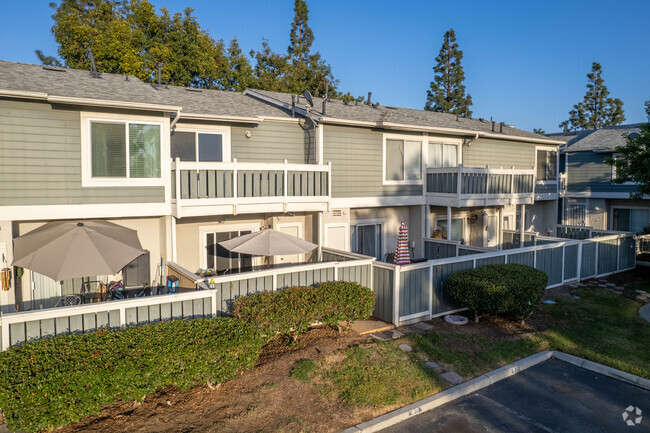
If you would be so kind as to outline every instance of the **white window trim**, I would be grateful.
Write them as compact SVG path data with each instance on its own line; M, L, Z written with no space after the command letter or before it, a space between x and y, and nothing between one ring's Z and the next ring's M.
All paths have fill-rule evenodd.
M383 260L389 250L387 249L386 240L387 239L386 232L386 225L387 220L383 218L376 219L372 219L354 220L350 221L350 229L348 232L348 242L350 242L349 248L351 252L351 244L350 240L351 236L351 228L354 226L361 226L380 225L381 247L380 255L381 257L377 260Z
M383 134L382 141L382 185L424 185L425 167L424 142L425 137L421 136L403 135L387 134ZM420 180L386 180L386 145L388 139L393 140L398 140L418 142L420 143L420 158L421 156L420 176ZM406 170L404 166L404 172L406 177Z
M447 139L438 137L424 136L425 144L423 147L423 161L426 168L434 168L428 166L429 156L429 144L440 144L455 145L457 150L457 161L460 166L463 162L462 161L462 140L454 139Z
M540 146L535 146L535 164L534 166L536 175L537 171L538 164L537 157L537 150L550 151L556 151L556 180L538 180L536 177L536 184L541 185L557 185L559 176L559 161L560 153L558 147Z
M244 223L240 224L226 224L203 226L199 226L199 260L201 268L207 264L207 256L206 252L207 244L207 234L250 230L254 232L260 231L261 225L258 223ZM255 267L261 266L261 256L252 256L252 266Z
M633 181L628 181L621 183L617 183L615 182L616 176L616 166L612 164L611 169L611 181L616 185L630 185L634 186L639 184L638 183ZM618 158L622 157L622 154L618 153L613 153L612 155L612 159L616 160Z
M611 221L611 230L613 230L614 216L614 209L638 210L644 210L648 211L649 219L646 226L650 224L650 206L635 206L615 205L611 205L610 210L608 215L606 214L607 218ZM609 223L610 222L606 221L605 227L610 227ZM629 225L629 220L628 223Z
M165 186L171 175L168 160L164 155L169 155L169 119L154 117L101 113L80 112L81 126L81 157L82 187L111 187L134 186ZM128 127L126 127L126 158L127 178L100 178L92 177L91 125L92 121L103 123L118 123L126 125L133 123L153 125L159 125L161 137L160 149L161 155L160 165L161 169L161 178L128 178L130 165L129 156Z
M203 125L200 127L192 127L188 125L178 126L178 125L174 128L174 132L186 132L195 133L195 162L198 162L199 153L198 148L198 134L221 134L223 138L222 142L223 162L231 162L232 155L231 154L231 130L229 126L216 126L212 127L209 125Z

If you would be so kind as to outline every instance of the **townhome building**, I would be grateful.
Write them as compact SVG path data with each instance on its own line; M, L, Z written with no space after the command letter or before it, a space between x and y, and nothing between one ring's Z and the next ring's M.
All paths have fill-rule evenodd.
M609 158L617 159L616 147L625 145L627 136L639 135L639 124L628 124L587 131L547 134L552 138L566 141L566 145L561 147L561 170L566 179L566 186L560 208L563 224L573 226L585 226L601 230L611 230L640 233L650 225L650 200L646 197L636 200L630 199L630 194L638 191L635 182L616 183L616 169L605 161Z
M223 275L319 260L319 251L293 256L261 257L233 254L220 246L219 242L270 227L315 243L321 248L333 248L391 262L401 221L407 222L412 258L427 260L426 238L437 238L479 248L501 249L505 231L555 233L558 211L558 145L564 142L524 131L502 123L410 109L318 99L308 102L305 96L250 90L240 93L145 83L132 76L83 71L1 61L0 66L0 248L2 267L12 264L12 240L50 221L77 219L104 219L136 230L147 255L142 258L148 283L164 285L168 263L189 272ZM13 279L11 289L0 293L3 312L53 307L62 294L79 292L83 279L58 282L26 269L23 275ZM91 276L84 281L112 279L117 276Z

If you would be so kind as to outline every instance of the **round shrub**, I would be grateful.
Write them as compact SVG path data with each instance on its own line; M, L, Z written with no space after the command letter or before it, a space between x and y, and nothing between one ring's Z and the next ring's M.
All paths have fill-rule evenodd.
M452 298L475 313L477 321L479 315L486 314L501 316L520 321L528 317L540 303L548 282L547 273L525 265L515 264L497 264L458 272L451 275L448 280L447 285L448 292Z
M375 293L370 289L353 282L326 282L316 286L300 287L293 287L275 292L261 292L238 298L234 303L234 316L261 328L268 338L273 338L277 333L297 335L306 332L310 325L319 322L334 326L340 321L352 321L367 318L371 315L375 304Z

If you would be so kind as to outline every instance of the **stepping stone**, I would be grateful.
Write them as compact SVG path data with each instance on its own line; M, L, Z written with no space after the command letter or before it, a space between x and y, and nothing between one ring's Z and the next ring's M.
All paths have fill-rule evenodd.
M603 288L607 288L609 287L608 285L603 283L599 283L598 286L599 287Z
M426 363L425 361L425 366L434 370L438 372L442 371L442 367L441 366L434 362L428 361Z
M577 295L572 295L571 297L574 299L581 299L581 297Z
M371 334L372 337L376 339L381 341L385 341L392 340L393 336L392 331L381 331L383 332L379 332Z
M442 378L448 382L453 385L457 385L464 382L464 378L453 371L449 371L441 374Z
M605 284L609 287L616 287L616 284L612 283L607 283Z
M420 322L413 325L411 325L411 327L419 331L428 331L434 328L433 327L433 326L424 322Z
M402 350L406 352L411 352L412 350L411 346L404 344L400 344L398 347Z
M411 327L413 326L407 325L405 326L401 326L397 332L401 332L403 334L401 335L407 334L411 334L417 331Z
M393 339L397 339L403 337L405 334L401 332L398 330L394 330L390 331Z
M548 305L557 304L557 302L552 300L546 300L542 302L545 304L550 304Z
M568 287L573 288L577 288L581 286L580 283L570 283L569 282Z

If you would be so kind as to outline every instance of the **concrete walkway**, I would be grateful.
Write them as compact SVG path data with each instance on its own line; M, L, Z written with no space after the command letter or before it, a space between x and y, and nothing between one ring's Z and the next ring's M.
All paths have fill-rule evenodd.
M639 313L642 318L649 322L650 322L650 302L639 309Z

